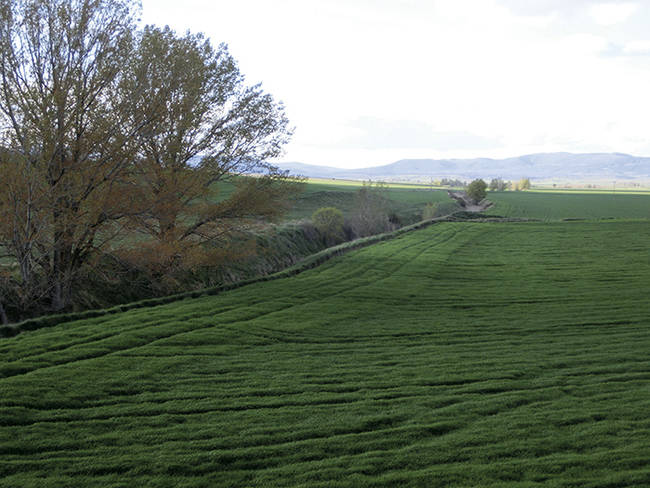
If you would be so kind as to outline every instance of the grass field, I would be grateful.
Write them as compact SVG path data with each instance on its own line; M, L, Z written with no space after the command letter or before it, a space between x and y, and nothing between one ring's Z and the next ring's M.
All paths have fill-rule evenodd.
M329 178L308 178L308 183L312 185L317 185L334 186L338 187L343 186L349 186L354 188L358 188L364 184L364 181L360 180L349 180ZM433 188L442 189L442 187L435 186L431 184L395 182L383 182L383 184L390 188L411 189L422 189L429 190Z
M598 190L555 190L488 192L487 198L496 204L486 213L510 217L537 219L545 221L568 219L575 219L650 218L650 192L636 190L609 192ZM320 207L333 206L342 210L347 216L354 210L354 194L362 182L350 182L335 180L310 180L305 186L305 191L295 199L295 205L286 218L290 220L311 217L312 213ZM460 208L448 197L446 189L434 189L424 186L391 184L386 191L392 210L409 222L414 221L421 215L422 208L428 203L437 203L440 208L440 214L450 213Z
M283 218L285 221L309 219L315 211L322 207L335 207L339 209L348 217L355 209L355 195L358 189L363 186L363 181L327 179L316 179L312 178L305 182L303 191L292 199L291 208ZM394 213L403 218L406 223L411 223L420 220L422 209L428 203L439 203L441 212L448 213L459 207L447 196L447 190L424 185L388 183L382 193L388 200L388 211ZM226 182L221 182L218 187L216 199L225 199L232 195L235 189L233 184Z
M225 294L61 325L0 341L0 487L121 486L176 487L241 486L357 487L362 486L601 487L650 486L650 305L646 293L650 286L649 221L493 224L444 223L345 255L295 277L248 286Z
M640 218L650 218L650 194L616 192L618 193L586 192L529 192L489 192L487 198L496 204L487 213L511 217L534 218L544 220L559 220L567 218L580 219Z
M310 218L314 211L322 207L335 207L339 209L348 217L355 209L355 195L361 184L354 185L350 182L329 181L308 182L305 186L305 191L294 199L294 206L285 219L292 220ZM459 208L455 202L449 198L446 190L433 189L406 185L390 185L383 191L383 195L388 199L388 210L403 218L405 222L410 223L420 220L423 207L428 203L437 203L440 208L440 214L449 213Z

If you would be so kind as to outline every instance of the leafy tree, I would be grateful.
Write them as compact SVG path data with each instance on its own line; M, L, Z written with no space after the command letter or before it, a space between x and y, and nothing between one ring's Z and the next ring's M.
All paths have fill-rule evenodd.
M489 187L490 191L503 191L507 188L507 184L503 179L499 178L495 178L490 181Z
M531 188L531 184L529 178L523 178L518 181L513 183L512 186L513 190L518 191L523 190L527 190Z
M314 212L312 216L312 221L317 229L330 241L335 242L341 240L344 235L344 218L342 212L338 209L334 207L323 207Z
M486 197L486 191L487 185L484 180L480 179L474 179L468 186L466 192L467 196L475 203L477 204L481 201Z
M283 107L257 85L248 87L224 44L215 49L203 35L188 33L180 37L167 27L163 29L146 26L129 67L129 82L123 86L125 95L134 94L131 122L137 127L150 120L145 131L138 132L138 153L136 168L141 210L132 219L137 229L147 234L151 240L136 251L137 261L142 261L142 252L148 253L144 262L157 265L161 271L180 266L214 263L221 255L229 237L262 217L273 218L286 209L286 196L296 189L289 178L265 161L278 155L291 134ZM231 181L237 190L227 199L219 199L217 182ZM257 178L243 178L244 173L258 173Z
M60 310L69 303L72 285L79 270L93 252L112 238L111 225L128 211L129 191L124 174L134 155L133 132L125 131L124 106L130 102L120 95L118 88L123 78L123 69L131 55L137 9L134 3L126 0L0 0L0 122L3 126L0 159L0 245L17 261L20 276L14 279L23 309L44 300L52 310ZM139 125L131 125L134 132L147 122L142 120Z
M438 204L438 203L433 202L435 203L428 202L425 206L422 211L422 220L429 220L433 218L437 215L439 205Z
M224 45L214 49L202 35L176 36L169 28L146 27L141 33L136 28L139 6L138 0L0 0L0 123L4 129L0 137L0 250L17 264L3 280L14 309L28 311L37 309L60 310L70 306L73 288L83 268L103 252L113 252L117 241L125 241L126 232L137 230L147 235L133 253L158 263L161 271L180 265L191 267L223 258L227 238L281 212L286 206L286 196L296 189L292 180L265 161L278 155L291 134L283 107L257 85L248 87ZM237 188L229 198L222 198L214 193L227 179Z
M466 187L467 183L458 179L453 179L443 178L440 182L441 187L442 186L457 187L459 188Z

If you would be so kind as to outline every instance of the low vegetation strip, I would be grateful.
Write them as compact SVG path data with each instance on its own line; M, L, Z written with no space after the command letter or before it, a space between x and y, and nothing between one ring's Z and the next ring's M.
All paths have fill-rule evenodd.
M650 270L647 248L650 231L647 222L480 223L450 222L433 226L337 257L314 269L286 279L254 284L226 293L62 324L0 341L0 486L288 486L343 487L373 486L592 486L648 486L650 482L650 389L650 305L646 299Z
M278 272L249 279L234 283L177 294L118 305L110 308L50 315L26 320L19 323L7 325L0 325L0 337L12 337L24 331L31 331L46 327L54 326L61 323L98 317L123 312L134 309L158 306L190 298L197 298L203 296L211 296L258 282L272 280L291 276L319 265L331 258L346 252L399 236L404 233L419 229L436 223L452 221L468 217L465 213L457 212L458 216L451 215L426 220L389 232L358 239L331 247L307 257L296 264Z

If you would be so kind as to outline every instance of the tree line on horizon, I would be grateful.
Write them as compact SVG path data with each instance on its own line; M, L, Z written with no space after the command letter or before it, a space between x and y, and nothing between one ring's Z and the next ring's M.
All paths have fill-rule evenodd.
M531 183L529 178L522 178L516 181L504 180L501 178L493 178L486 186L491 191L503 191L512 190L514 191L527 190L531 188ZM469 186L467 182L459 179L447 178L441 178L443 179L433 181L433 184L437 186L453 187L458 188L465 188Z

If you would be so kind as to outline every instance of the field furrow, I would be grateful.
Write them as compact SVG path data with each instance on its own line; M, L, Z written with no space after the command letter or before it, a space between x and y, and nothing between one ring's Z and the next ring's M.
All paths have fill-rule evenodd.
M293 277L251 285L227 293L60 325L0 340L0 486L218 486L355 487L359 486L614 487L650 486L650 304L646 295L650 285L650 224L644 220L620 222L496 223L443 223L333 259L320 267Z

